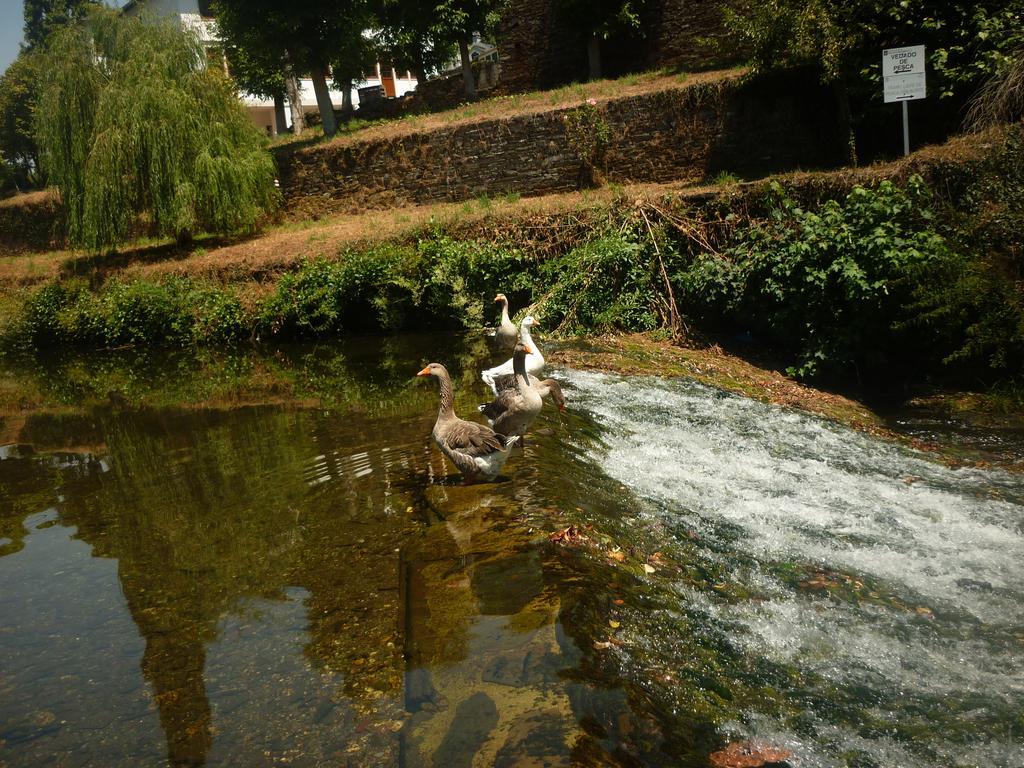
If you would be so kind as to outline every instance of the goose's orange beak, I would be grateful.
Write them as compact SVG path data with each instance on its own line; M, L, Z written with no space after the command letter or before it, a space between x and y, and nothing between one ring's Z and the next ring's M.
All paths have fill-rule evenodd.
M534 319L533 326L538 327L540 327L540 324L538 320Z
M528 344L524 344L524 347L527 354L533 354L533 350L531 346Z
M432 375L430 374L429 366L424 368L415 375L419 377L424 377Z

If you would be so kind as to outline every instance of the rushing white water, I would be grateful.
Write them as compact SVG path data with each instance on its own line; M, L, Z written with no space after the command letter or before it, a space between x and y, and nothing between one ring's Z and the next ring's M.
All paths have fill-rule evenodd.
M796 667L837 688L867 691L877 728L868 736L819 712L806 712L800 738L784 724L751 715L737 731L791 744L802 765L846 765L837 756L850 749L881 765L1024 766L1024 736L1021 732L1024 695L1024 478L999 471L952 469L921 454L822 420L680 380L624 379L600 374L569 372L573 407L588 410L603 428L603 445L588 449L608 475L654 503L637 517L654 516L669 530L691 529L706 543L706 553L765 600L728 602L680 584L674 586L688 610L700 610L731 629L731 643L753 657ZM822 590L798 589L774 575L780 562L832 571L866 582L894 597L893 603L831 600ZM925 751L883 732L912 716L924 722ZM927 725L934 706L948 710L955 734ZM973 737L971 722L985 723Z

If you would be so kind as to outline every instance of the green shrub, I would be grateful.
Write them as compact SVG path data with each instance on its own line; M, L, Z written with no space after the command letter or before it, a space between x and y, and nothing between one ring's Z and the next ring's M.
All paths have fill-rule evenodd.
M943 349L947 363L976 379L1023 379L1024 369L1024 126L1009 127L1004 138L981 164L972 168L965 191L955 207L944 212L949 238L957 244L958 255L924 278L914 291L916 314L910 324L934 335Z
M191 332L192 340L199 343L221 343L233 341L245 337L250 331L250 320L237 297L225 291L216 289L202 289L195 291L193 307L194 314Z
M659 323L655 308L660 300L660 289L655 274L655 266L649 243L642 243L632 235L619 233L604 236L579 246L563 256L546 261L540 268L540 282L549 289L538 303L545 325L565 333L614 330L638 331L654 329Z
M56 282L46 285L28 297L23 307L19 331L26 340L36 347L45 347L61 340L64 335L60 318L61 312L75 301L81 289L80 284L69 282L65 283Z
M117 280L103 292L101 312L105 315L107 339L110 345L134 344L164 344L181 345L191 338L193 319L191 306L185 301L189 286L182 281L172 281L165 283L153 283L141 281L122 282Z
M730 246L722 254L700 253L673 277L687 306L703 316L723 318L795 353L798 362L789 372L803 377L877 370L905 351L898 336L900 323L907 319L915 284L931 269L954 258L946 241L936 230L928 191L921 179L915 176L902 189L885 180L873 189L857 186L842 202L826 201L816 213L802 209L774 182L769 219L738 230Z
M565 113L563 117L567 140L570 147L582 162L581 172L579 181L581 186L600 186L604 181L606 155L611 143L611 130L601 110L594 99L589 99L586 103Z
M182 278L174 278L161 281L113 281L93 292L81 281L55 282L41 288L26 300L20 324L7 336L15 336L37 348L59 344L97 347L163 345L184 346L194 343L223 343L242 337L251 324L237 298L223 289Z

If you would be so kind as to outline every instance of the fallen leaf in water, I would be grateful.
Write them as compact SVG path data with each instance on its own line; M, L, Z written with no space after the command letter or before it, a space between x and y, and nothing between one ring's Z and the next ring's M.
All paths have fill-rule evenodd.
M579 545L589 540L587 536L576 526L571 526L551 533L548 537L549 541L557 543L562 543L572 545Z
M593 643L593 647L598 650L605 650L613 647L613 643L606 641L596 641Z
M615 549L607 553L612 560L619 562L625 561L625 553L619 549Z
M911 485L922 478L914 475L904 475L901 479L906 485Z
M800 586L818 589L827 589L833 587L838 587L839 583L826 577L823 573L819 573L812 578L800 583Z
M609 626L615 629L619 628L621 626L620 622L613 620L609 620Z
M656 569L652 566L646 563L643 565L643 569L646 574L654 574Z
M788 759L793 753L787 750L766 745L756 745L746 742L735 742L728 745L725 749L712 753L709 758L712 766L716 768L758 768L765 765L781 763Z
M625 601L621 599L616 599L611 602L616 605L623 605Z
M917 614L925 617L931 619L935 618L934 614L932 610L926 607L917 607L916 612Z

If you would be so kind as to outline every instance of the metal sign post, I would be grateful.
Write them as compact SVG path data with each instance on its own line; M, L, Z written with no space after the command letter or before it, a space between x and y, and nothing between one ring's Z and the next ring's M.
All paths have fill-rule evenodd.
M904 156L909 155L909 120L907 101L926 98L925 49L923 45L883 50L882 58L883 90L885 103L902 102Z

